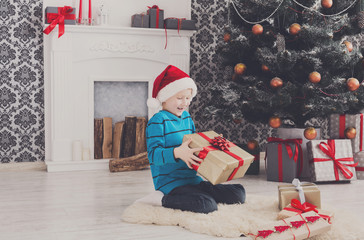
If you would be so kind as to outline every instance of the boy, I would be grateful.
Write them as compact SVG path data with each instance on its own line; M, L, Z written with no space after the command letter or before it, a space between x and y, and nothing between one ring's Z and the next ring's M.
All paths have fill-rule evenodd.
M185 73L175 66L169 65L155 80L153 87L152 99L148 99L148 107L153 108L158 108L162 105L162 110L157 113L149 120L146 131L148 156L154 183L155 189L163 192L162 206L170 208L202 213L208 213L217 210L217 203L223 203L227 204L242 203L245 201L245 191L242 185L238 184L221 184L213 185L207 181L203 181L192 168L192 164L198 165L203 161L192 153L204 150L201 148L189 148L190 139L182 144L183 135L188 134L195 133L195 127L190 114L186 111L193 97L196 96L197 88L193 80Z

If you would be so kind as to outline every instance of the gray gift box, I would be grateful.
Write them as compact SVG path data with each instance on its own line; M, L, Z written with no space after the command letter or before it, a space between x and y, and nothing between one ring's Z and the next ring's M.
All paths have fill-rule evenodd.
M355 163L358 162L358 166L354 169L356 170L356 175L357 179L359 179L363 180L364 178L364 152L359 152L354 154L354 161Z
M311 182L344 181L356 180L356 176L355 167L344 166L353 173L353 177L349 179L344 176L342 172L338 168L338 179L336 179L335 174L335 168L334 161L319 148L320 143L322 142L327 144L329 140L312 140L307 143L308 155L310 162ZM352 150L351 145L351 141L347 139L335 139L335 157L340 163L345 164L353 164L354 162ZM340 161L343 158L352 158L352 161ZM318 161L314 159L328 159L325 161Z
M289 156L286 147L284 143L273 142L269 142L266 146L266 157L267 157L266 161L267 167L266 165L267 179L268 181L287 182L291 183L293 179L297 177L297 172L299 169L299 164L298 166L300 160L294 161L295 147L295 143L290 143L288 144L291 149L293 153L293 157L291 159ZM280 144L282 148L282 161L283 162L279 163L279 146ZM280 174L282 177L280 180Z
M158 9L156 8L151 8L148 10L149 18L149 27L152 28L157 28L157 21L158 23L158 28L164 28L164 10L160 9L159 10L159 16L157 20L157 13Z
M344 131L349 127L354 127L356 130L356 134L355 138L351 139L352 147L352 149L354 153L362 151L364 151L364 134L361 134L362 131L364 131L364 114L362 113L360 114L347 114L343 115L335 114L330 115L330 126L329 130L330 138L333 139L341 139L345 138L345 136ZM339 127L341 126L340 121L345 121L345 124L341 125L344 127Z
M165 27L168 29L172 29L189 30L196 30L195 22L194 20L190 20L173 18L168 18L164 20Z
M76 23L76 8L72 8L72 12L68 14L68 16L66 15L64 22L66 24L71 25L75 25ZM45 10L45 18L44 16L45 22L46 24L50 24L54 19L51 19L47 17L47 14L50 13L59 13L59 9L63 7L46 7ZM72 19L67 19L67 18L71 18Z
M278 128L277 130L277 134L279 138L286 139L302 139L302 143L301 146L303 154L302 172L301 172L300 176L298 176L299 179L305 181L310 181L311 177L310 175L309 162L307 150L307 145L306 145L310 140L306 139L304 136L304 130L306 129L300 128ZM315 139L321 139L321 132L320 128L315 128L317 135Z
M131 27L150 28L149 27L149 15L143 14L133 14L131 18Z

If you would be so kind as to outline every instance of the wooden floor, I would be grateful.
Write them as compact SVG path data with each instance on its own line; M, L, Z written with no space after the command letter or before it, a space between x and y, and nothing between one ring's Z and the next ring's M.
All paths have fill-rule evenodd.
M141 171L117 173L101 172L80 172L48 173L43 170L0 172L0 240L105 240L138 239L223 239L192 233L179 227L129 224L121 221L123 210L137 199L146 195L154 190L149 169ZM364 180L358 180L348 184L332 184L318 185L321 190L323 209L326 204L350 211L364 220ZM259 176L246 176L242 179L231 181L243 184L249 199L249 194L256 194L268 196L277 196L277 187L278 183L265 181L264 173Z

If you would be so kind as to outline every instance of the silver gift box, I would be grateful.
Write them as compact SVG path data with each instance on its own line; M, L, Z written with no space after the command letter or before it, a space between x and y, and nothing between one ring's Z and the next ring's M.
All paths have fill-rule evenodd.
M354 159L355 163L358 162L358 166L354 169L356 169L356 175L357 179L359 179L363 180L364 178L364 150L363 152L359 152L354 154Z

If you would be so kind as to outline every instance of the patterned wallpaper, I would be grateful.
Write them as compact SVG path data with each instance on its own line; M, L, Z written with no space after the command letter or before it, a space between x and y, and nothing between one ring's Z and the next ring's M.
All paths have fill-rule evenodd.
M42 18L42 1L36 0L0 0L0 77L0 157L1 163L18 162L27 162L44 161L44 102L43 97L44 93L43 80L43 46L41 18Z

